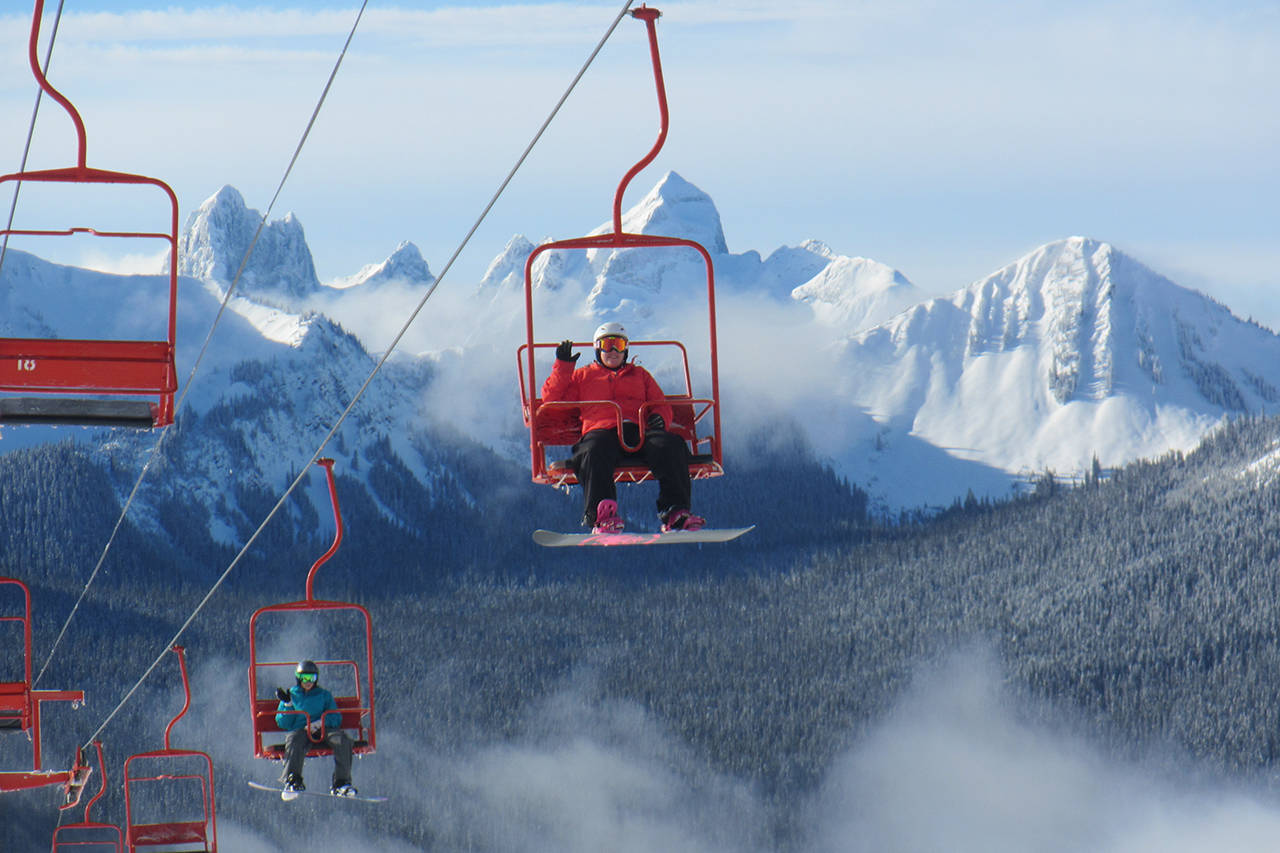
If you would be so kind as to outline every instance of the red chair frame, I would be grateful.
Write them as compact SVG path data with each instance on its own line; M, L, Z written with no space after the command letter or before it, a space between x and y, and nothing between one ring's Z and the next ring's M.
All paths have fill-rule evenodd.
M145 847L163 847L169 850L180 845L197 845L192 849L209 853L217 853L216 809L212 760L208 754L200 751L171 748L170 737L173 726L188 712L190 705L190 688L183 646L174 646L170 649L177 655L182 679L185 701L182 708L164 730L164 749L132 755L124 764L124 783L126 818L124 837L130 853ZM138 784L160 784L172 788L172 783L185 783L194 780L199 781L201 819L142 823L135 823L133 798ZM134 770L135 762L168 764L178 769L171 772L140 773ZM198 773L186 770L189 765L199 768Z
M260 687L278 684L280 680L263 677L269 672L286 668L291 677L297 661L262 661L258 659L258 621L264 615L270 613L293 614L312 612L352 611L358 614L364 625L364 654L361 662L354 659L316 661L317 667L351 669L355 686L355 695L334 697L342 716L341 727L351 733L354 741L353 754L362 755L376 752L376 733L374 699L372 619L368 609L361 605L347 602L323 600L314 598L314 580L318 569L336 553L342 541L344 530L333 471L334 459L322 458L315 463L324 468L336 526L335 537L329 549L314 562L307 575L304 600L264 606L255 611L250 620L248 684L255 757L276 760L285 758L283 731L276 723L278 703L274 696L264 697L259 694ZM313 743L308 752L308 757L330 755L334 752L327 744Z
M631 179L655 158L665 142L669 124L669 114L657 43L656 20L661 14L657 9L642 7L630 13L646 25L660 115L660 132L652 149L625 174L614 193L611 233L549 242L536 247L525 262L524 273L527 342L518 349L517 358L524 423L530 430L531 469L533 482L566 487L578 481L566 462L547 462L547 447L574 443L581 437L577 409L583 402L608 402L604 401L544 401L540 396L535 358L536 350L556 347L556 343L535 343L532 270L538 256L552 250L583 250L607 248L680 248L696 250L705 267L709 330L711 396L704 398L693 397L686 349L677 341L629 341L630 347L678 346L684 365L685 393L666 396L676 412L670 428L688 440L691 451L690 476L699 479L723 475L715 299L714 266L709 252L697 241L667 236L627 233L622 230L621 201ZM653 476L645 466L625 463L616 470L616 482L640 482ZM617 426L620 441L623 436L620 411ZM698 424L710 429L699 435ZM630 446L623 440L624 450L639 449ZM641 425L641 443L645 432Z
M58 826L53 833L52 853L76 853L82 848L89 847L95 849L94 853L100 853L100 848L110 846L117 853L123 851L123 834L120 828L112 824L91 822L90 811L92 807L105 793L107 786L106 772L101 741L94 741L101 778L101 785L98 792L85 806L84 818L82 822ZM93 838L94 834L109 837Z
M667 429L682 436L691 448L690 473L695 480L722 475L723 470L718 453L718 442L714 433L699 436L698 427L714 409L714 399L694 398L686 348L678 340L629 341L630 348L660 347L678 350L682 362L684 394L666 394L666 401L673 409L673 418ZM573 445L581 436L580 407L584 402L618 406L611 401L538 401L537 429L533 431L533 482L566 488L579 482L569 459L548 459L549 448ZM615 470L615 482L637 483L652 479L652 473L645 465L624 463ZM520 376L523 409L527 413L531 408L525 374L527 344L521 344L517 354L517 365ZM641 408L641 441L643 441L645 413L657 403L646 403ZM628 445L621 429L620 408L617 422L619 439L626 449L636 450ZM540 343L533 346L542 349L554 348L556 344ZM590 346L592 342L580 342L574 346Z
M65 109L74 124L78 140L77 165L65 168L20 172L0 176L0 183L134 184L158 187L167 197L169 205L169 230L165 232L112 231L81 226L58 229L0 229L0 235L55 236L86 234L112 238L164 239L169 248L167 338L163 341L0 338L0 391L16 391L45 396L0 399L0 423L62 423L155 428L172 423L177 379L175 361L178 252L178 201L170 186L157 178L87 167L86 160L87 136L82 118L72 103L49 83L38 61L37 47L44 0L35 0L28 52L30 66L40 88ZM82 395L79 399L46 395Z
M42 769L41 703L56 701L70 701L77 705L85 700L83 691L49 690L32 690L32 617L30 588L23 582L15 578L0 577L0 586L15 586L21 591L23 603L19 614L0 615L0 623L20 623L22 633L23 681L0 682L0 729L16 730L28 733L33 749L32 769L16 771L0 771L0 792L22 790L59 784L67 787L69 797L79 797L79 788L87 777L87 769L78 764L70 770L48 771Z

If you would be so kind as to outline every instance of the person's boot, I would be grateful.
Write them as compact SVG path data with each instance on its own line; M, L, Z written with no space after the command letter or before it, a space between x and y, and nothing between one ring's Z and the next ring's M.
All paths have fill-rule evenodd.
M623 520L617 513L617 505L615 500L609 499L604 499L597 504L596 520L592 530L593 534L608 533L622 533L625 525Z
M292 773L287 776L281 796L282 800L287 801L291 801L297 798L301 792L305 791L305 787L301 774Z
M705 519L692 513L686 508L670 509L661 515L662 521L662 532L670 532L679 530L694 531L702 529L705 525Z

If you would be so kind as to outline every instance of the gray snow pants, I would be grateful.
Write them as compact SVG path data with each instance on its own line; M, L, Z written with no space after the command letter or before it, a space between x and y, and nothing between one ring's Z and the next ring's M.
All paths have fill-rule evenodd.
M287 781L291 773L302 777L303 763L309 749L313 746L328 746L333 749L334 763L333 784L351 783L353 739L341 729L327 731L320 741L312 741L305 727L288 732L285 741L286 763L281 782Z

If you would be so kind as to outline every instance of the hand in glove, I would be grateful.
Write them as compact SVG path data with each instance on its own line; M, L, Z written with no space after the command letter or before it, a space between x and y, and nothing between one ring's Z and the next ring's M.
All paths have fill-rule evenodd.
M665 429L665 422L662 416L656 413L651 413L646 420L646 426L649 431L660 431Z
M280 702L284 703L291 704L291 695L288 690L282 687L277 687L275 693Z
M318 719L311 722L309 726L310 731L314 734L320 734L323 727L323 723L322 719Z
M573 344L571 340L565 340L556 347L555 353L557 360L561 361L576 362L581 353L572 353Z

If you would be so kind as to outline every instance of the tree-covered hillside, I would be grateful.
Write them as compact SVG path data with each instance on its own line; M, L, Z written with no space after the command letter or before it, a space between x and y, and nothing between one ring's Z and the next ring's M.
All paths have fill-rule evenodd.
M1271 692L1279 671L1276 555L1280 525L1280 467L1269 463L1280 441L1280 420L1240 420L1212 436L1197 452L1130 466L1075 489L1044 482L1037 494L1003 504L970 503L920 523L872 529L863 519L861 498L800 453L698 488L703 501L773 509L739 547L674 550L602 549L585 555L513 550L488 570L474 559L450 571L453 551L422 552L397 587L342 581L378 555L377 535L410 548L417 531L360 532L377 524L358 499L348 502L349 539L321 577L370 605L376 621L379 710L385 748L357 766L358 782L394 795L385 810L325 816L336 828L383 850L397 838L417 849L488 849L553 849L556 830L536 800L494 814L493 777L520 779L518 745L609 744L662 768L672 788L698 793L676 811L713 802L733 814L744 797L760 805L742 822L701 839L689 849L809 849L802 810L838 756L889 712L919 668L975 642L992 650L1009 688L1040 713L1066 719L1113 755L1132 757L1169 747L1198 761L1203 770L1242 780L1269 771L1276 760L1278 716ZM279 849L317 817L245 791L242 778L267 778L276 771L249 761L243 693L244 633L250 612L265 602L300 597L302 575L326 537L293 532L280 546L292 561L287 571L263 558L218 596L186 638L200 720L211 724L208 748L220 765L219 813ZM59 670L58 686L86 683L113 698L128 687L151 655L103 653L121 638L155 651L182 618L205 577L172 587L149 580L173 553L143 539L131 553L140 566L114 568ZM104 734L113 761L156 744L175 703L168 675L146 695L167 711L157 720L133 710ZM37 646L46 649L79 584L55 577L48 565L37 579L41 623ZM46 501L37 516L70 525L78 498L37 488L25 499ZM0 824L11 834L16 814L35 815L35 795L0 800ZM84 468L75 491L101 501L101 473ZM809 548L788 540L784 520L806 525ZM117 797L104 799L98 818L122 821ZM555 780L564 768L552 761L538 772ZM36 521L23 521L27 535L49 535ZM193 724L182 736L190 747L204 729ZM110 698L92 704L92 719L116 702ZM418 567L437 567L429 583ZM12 466L6 484L23 480ZM572 515L573 498L557 512ZM501 535L522 540L523 528Z

